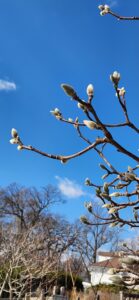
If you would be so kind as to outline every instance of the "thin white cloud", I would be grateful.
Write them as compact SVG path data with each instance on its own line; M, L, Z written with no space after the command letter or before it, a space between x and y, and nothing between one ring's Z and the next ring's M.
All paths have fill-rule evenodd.
M62 178L58 176L54 177L57 179L58 183L58 187L63 195L67 197L68 198L79 198L79 197L87 195L87 193L83 191L83 190L82 186L81 186L75 182L71 180L70 180L67 178Z
M110 6L112 8L118 5L118 0L108 0L108 3Z
M16 90L16 84L13 82L5 80L0 79L0 91L4 91L3 90L7 91Z

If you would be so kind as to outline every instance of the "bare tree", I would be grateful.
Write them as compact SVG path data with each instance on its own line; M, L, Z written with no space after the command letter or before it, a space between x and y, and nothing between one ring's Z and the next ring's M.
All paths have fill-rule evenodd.
M14 183L9 186L5 188L1 188L0 191L0 217L2 218L6 217L11 218L16 218L19 228L20 229L28 228L30 225L34 225L47 214L52 205L57 204L55 203L63 202L61 195L59 191L56 187L49 185L45 187L40 191L39 191L35 188L26 188L18 185Z
M69 223L58 217L48 215L46 218L27 228L19 232L15 231L15 223L3 224L0 246L1 249L0 254L0 260L1 264L0 271L0 296L1 298L4 294L11 297L9 298L15 297L20 300L25 294L36 290L39 286L46 290L47 287L47 293L52 287L52 285L58 277L60 272L62 255L67 249L71 247L76 237L75 233Z
M42 279L47 275L52 274L52 270L56 269L57 263L57 259L56 255L51 258L47 255L44 256L41 251L38 251L38 246L41 242L42 245L42 237L35 234L34 235L35 227L28 230L21 235L17 235L9 229L10 230L3 235L3 240L1 244L1 252L0 256L1 264L0 292L0 298L5 293L10 296L10 300L14 297L21 299L27 292L31 292L34 287L33 285L37 286L38 282L42 282ZM48 280L52 280L51 276Z

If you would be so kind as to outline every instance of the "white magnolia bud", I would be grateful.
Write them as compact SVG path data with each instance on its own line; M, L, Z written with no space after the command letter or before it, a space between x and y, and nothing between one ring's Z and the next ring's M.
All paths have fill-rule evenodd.
M121 193L117 192L113 192L115 193L110 194L110 197L120 197L121 195Z
M103 186L104 191L107 193L109 193L109 187L108 183L105 182Z
M55 116L57 120L61 120L62 119L62 115L57 115Z
M86 92L89 97L92 97L94 94L94 88L92 84L89 84L87 87Z
M113 228L114 227L118 225L118 222L114 222L110 224L109 227Z
M68 118L69 123L70 122L73 122L73 119L72 118Z
M18 145L17 147L17 151L18 149L19 151L23 149L23 146L22 145Z
M105 174L100 178L104 180L105 179L108 177L108 173Z
M110 11L110 7L108 5L104 5L104 10L108 12Z
M89 202L85 202L84 205L91 214L92 210L92 202L87 203Z
M89 129L94 130L92 129L97 129L98 127L96 123L92 121L87 120L83 120L83 122Z
M18 133L16 129L14 128L13 127L11 131L11 135L14 139L15 138L18 136Z
M61 86L65 93L69 96L73 98L76 96L76 93L72 86L65 84L61 84Z
M61 159L61 163L63 164L67 163L68 159L63 159L65 158Z
M55 113L59 114L60 112L61 111L57 108L54 109Z
M104 208L111 208L113 206L111 204L107 203L101 206Z
M86 178L85 181L85 185L90 186L91 184L91 182L89 178Z
M109 10L107 9L105 9L101 11L100 14L102 16L103 16L109 13Z
M56 109L50 111L53 115L57 117L57 116L61 116L62 115L59 109L58 108L54 108Z
M112 214L116 212L119 208L120 207L113 207L107 212L110 214Z
M81 109L85 112L87 112L87 108L86 107L84 104L78 102L77 106L79 106L77 107ZM85 101L83 99L82 101L85 103Z
M10 138L10 143L13 144L18 144L18 140L15 138L11 139Z
M124 97L126 92L125 88L123 87L119 89L119 96Z
M121 75L120 77L120 75L121 74L116 71L114 71L113 74L110 75L110 79L115 85L119 85L118 84L120 80Z
M104 192L100 194L102 197L108 200L111 200L111 197L107 194L109 193Z
M130 180L133 181L131 180L135 180L136 176L134 173L125 173L125 177Z
M88 225L89 223L89 222L86 216L81 216L80 219L81 222Z
M102 11L103 9L104 11L104 5L100 5L99 4L98 9Z

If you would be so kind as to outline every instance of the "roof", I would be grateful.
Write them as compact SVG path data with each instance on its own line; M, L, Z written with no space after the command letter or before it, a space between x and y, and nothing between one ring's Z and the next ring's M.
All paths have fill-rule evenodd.
M107 252L99 251L98 254L99 256L110 257L119 257L119 255L120 257L119 252Z
M114 258L105 260L103 261L97 262L92 264L92 267L101 267L105 268L103 267L108 268L120 268L121 266L119 258L115 257Z

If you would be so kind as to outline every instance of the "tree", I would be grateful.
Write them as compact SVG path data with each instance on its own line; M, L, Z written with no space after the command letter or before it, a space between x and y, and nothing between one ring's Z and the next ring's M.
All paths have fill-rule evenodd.
M0 256L1 265L0 270L0 297L5 295L10 296L11 300L13 296L20 300L27 293L34 291L39 287L46 290L47 294L52 289L52 285L56 282L61 274L61 261L64 254L72 245L76 238L76 234L68 222L60 218L50 215L48 215L45 219L38 221L35 225L31 225L20 232L16 230L14 222L9 224L3 223L1 231L1 236L0 245L1 249Z
M11 225L3 231L3 236L1 244L1 253L0 257L1 261L0 274L0 295L2 298L4 294L8 296L12 299L15 297L19 299L23 298L27 292L30 292L36 289L38 285L49 284L52 282L56 275L52 270L56 269L59 258L57 252L52 258L48 254L47 249L41 235L38 236L35 226L23 232L20 235L15 233ZM50 280L46 280L46 276Z
M109 224L111 227L128 225L131 227L139 227L138 213L139 205L139 179L138 175L139 163L139 156L134 153L129 147L123 145L123 140L119 141L118 133L117 129L124 129L126 134L132 133L133 135L139 133L139 129L131 119L128 110L125 97L126 93L125 87L120 86L121 74L115 70L110 76L111 81L123 114L124 120L115 124L111 123L105 123L97 112L92 101L94 98L94 88L92 84L87 85L87 97L86 102L82 100L72 86L65 84L60 85L64 91L73 101L78 103L78 107L82 110L86 118L81 123L76 117L76 120L68 119L64 117L61 111L57 108L51 111L51 112L57 119L74 127L80 137L87 145L85 148L75 153L66 156L62 155L56 155L41 151L32 146L28 146L23 143L18 132L13 128L11 133L12 135L11 144L17 144L18 150L25 150L35 152L49 158L58 160L65 163L92 150L94 150L104 162L104 164L100 163L100 168L105 171L102 179L107 180L102 184L97 184L87 177L85 184L96 189L96 195L102 202L102 208L106 210L107 216L102 217L96 214L91 203L86 205L91 215L95 216L98 220L97 225L103 226ZM119 160L125 156L134 163L134 167L128 166L123 170L118 169L114 164L114 158L113 156L112 163L108 157L107 158L106 151L107 147L109 147L114 157L114 149L119 153ZM101 15L109 14L120 20L125 20L134 21L139 20L139 17L122 17L110 10L109 5L100 5L99 7ZM84 134L83 128L87 130L92 130L97 134L93 140L89 140L87 133ZM96 223L87 219L86 216L82 216L81 221L86 224L96 226ZM133 281L138 282L138 277L137 279ZM127 212L126 216L123 212Z
M5 188L0 188L0 214L1 218L15 218L18 223L18 229L21 230L29 227L36 224L39 220L44 218L48 213L51 206L60 202L63 202L60 192L57 188L51 185L44 187L39 191L35 188L26 188L18 185L14 183Z
M26 188L13 184L0 190L0 214L1 218L0 231L0 249L1 247L0 258L1 263L0 272L0 297L7 296L11 299L15 297L20 300L27 293L34 291L39 287L46 289L47 285L47 292L52 289L52 285L57 280L60 275L62 257L67 250L70 249L75 241L77 233L71 224L61 217L50 213L49 208L56 203L62 200L59 191L55 188L51 186L44 187L41 193L36 188Z
M96 214L91 217L91 222L93 222L94 226L88 225L87 227L86 224L80 223L78 229L79 233L76 241L77 243L77 248L83 260L85 265L89 267L93 262L94 264L97 260L97 253L100 248L105 245L109 243L110 243L111 248L113 251L118 249L117 248L119 240L119 231L116 227L114 230L111 230L107 224L105 224L101 226L98 225L98 217L96 216L101 216L99 217L104 218L105 217L101 207L97 203L96 206L93 202L94 211L95 213ZM90 216L88 215L80 218L85 218L88 220ZM88 214L90 211L91 206L92 208L92 203L90 203ZM88 203L84 203L86 204L84 205L88 207Z

